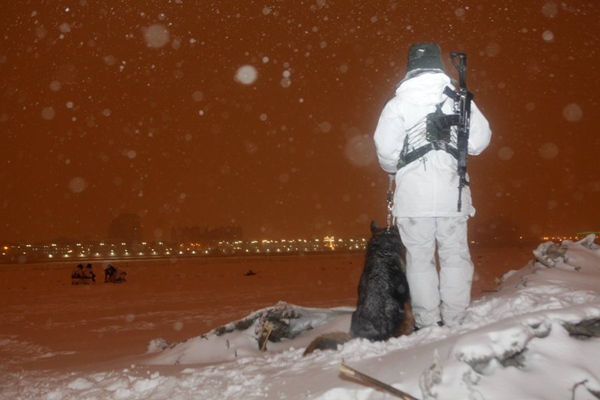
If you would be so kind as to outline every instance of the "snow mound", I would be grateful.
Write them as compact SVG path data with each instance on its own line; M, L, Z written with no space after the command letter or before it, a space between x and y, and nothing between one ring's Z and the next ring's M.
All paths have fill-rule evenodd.
M349 332L350 318L353 308L344 307L328 309L307 308L289 304L280 301L277 305L257 311L242 319L211 330L209 333L193 338L181 343L170 343L160 338L151 341L148 346L148 354L159 353L145 360L146 364L166 365L210 364L216 362L231 361L242 357L259 356L265 352L280 352L294 346L298 348L304 348L316 337L323 333L325 327L327 331L334 329Z

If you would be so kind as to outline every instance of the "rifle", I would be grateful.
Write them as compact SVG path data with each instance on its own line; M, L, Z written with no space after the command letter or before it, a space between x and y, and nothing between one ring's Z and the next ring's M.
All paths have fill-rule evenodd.
M457 70L459 75L459 88L455 91L447 87L444 90L444 94L453 99L455 116L458 116L457 131L457 141L458 159L457 171L459 178L457 210L460 212L462 205L462 190L465 185L470 185L466 177L467 167L468 144L470 125L471 102L474 97L472 93L468 91L466 83L466 63L467 57L465 53L451 52L451 62Z

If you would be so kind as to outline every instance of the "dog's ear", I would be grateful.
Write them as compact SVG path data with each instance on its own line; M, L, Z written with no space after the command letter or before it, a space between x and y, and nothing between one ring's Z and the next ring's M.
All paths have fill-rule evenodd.
M370 228L371 229L371 233L373 234L377 233L380 229L380 228L375 220L372 220Z

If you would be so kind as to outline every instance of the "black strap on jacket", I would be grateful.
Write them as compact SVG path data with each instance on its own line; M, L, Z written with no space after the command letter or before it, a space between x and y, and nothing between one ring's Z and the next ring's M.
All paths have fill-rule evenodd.
M424 156L431 151L436 151L441 150L445 151L451 155L458 160L458 150L450 145L444 141L437 141L435 142L431 142L419 148L412 151L408 152L403 156L400 157L400 160L397 166L399 170L406 165Z

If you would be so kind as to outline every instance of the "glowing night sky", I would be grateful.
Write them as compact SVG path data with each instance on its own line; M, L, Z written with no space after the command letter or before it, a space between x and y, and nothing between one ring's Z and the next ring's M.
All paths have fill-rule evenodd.
M0 241L37 241L60 237L105 239L110 221L123 212L141 216L146 240L169 240L171 226L242 226L245 239L367 235L371 218L385 224L387 176L378 166L371 137L382 107L405 72L406 53L412 42L438 41L447 60L450 50L468 53L468 85L493 128L492 144L481 156L468 159L477 216L471 220L472 240L482 231L514 227L519 235L569 234L600 229L600 131L598 119L600 92L600 17L597 1L355 1L311 0L258 2L249 0L213 1L170 0L122 1L21 1L4 1L0 6L0 124L2 143L0 150ZM456 78L454 67L446 62L447 72Z

